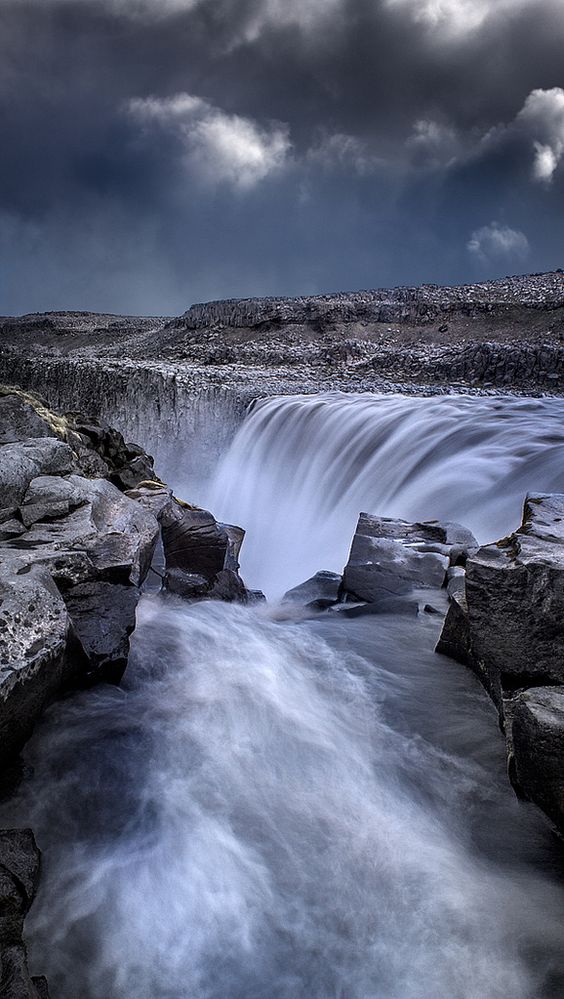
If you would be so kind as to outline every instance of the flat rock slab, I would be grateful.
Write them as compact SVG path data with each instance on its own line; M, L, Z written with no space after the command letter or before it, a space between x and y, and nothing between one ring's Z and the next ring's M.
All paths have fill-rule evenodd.
M69 473L74 470L74 456L70 446L56 438L43 438L17 443L5 444L0 447L0 507L13 506L18 504L22 501L31 480L41 474L54 475Z
M443 587L448 567L478 547L473 535L461 525L448 522L413 523L361 513L353 540L348 562L343 573L343 589L354 598L370 603L376 603L384 597L406 596L415 589Z

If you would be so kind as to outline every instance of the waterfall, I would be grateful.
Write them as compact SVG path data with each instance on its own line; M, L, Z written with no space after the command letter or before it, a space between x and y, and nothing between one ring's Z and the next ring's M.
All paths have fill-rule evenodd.
M508 397L357 395L331 393L323 395L272 398L255 403L221 462L205 501L219 518L250 527L243 551L243 571L252 583L277 596L321 568L342 570L359 511L408 519L443 519L459 521L470 528L481 542L495 540L518 527L526 491L564 491L564 404L560 398L531 399Z
M558 849L536 808L517 801L506 778L504 748L491 703L470 671L433 653L441 623L436 616L280 621L276 608L194 603L147 593L141 602L123 687L101 687L70 696L49 708L25 751L24 779L15 797L0 804L0 825L32 825L44 856L40 892L26 923L33 974L46 974L56 999L335 999L559 999L564 990L564 895ZM485 538L515 524L526 488L564 488L562 403L551 400L332 396L279 398L255 404L221 462L206 498L214 512L247 528L248 576L278 592L313 569L342 565L359 509L404 516L459 518ZM185 472L180 460L173 470L179 482Z

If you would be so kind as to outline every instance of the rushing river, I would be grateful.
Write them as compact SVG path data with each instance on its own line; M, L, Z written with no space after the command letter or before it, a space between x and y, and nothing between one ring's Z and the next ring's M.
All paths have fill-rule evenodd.
M374 617L352 620L280 621L275 607L244 608L208 603L189 605L148 593L142 602L124 687L102 687L66 699L50 708L26 750L27 777L14 800L2 806L2 823L32 824L44 853L43 885L27 923L33 971L48 974L53 999L556 999L564 994L564 891L560 850L536 809L516 801L505 776L503 744L491 704L470 672L433 652L441 620ZM359 511L458 518L486 537L514 526L525 489L564 488L564 405L555 401L430 400L332 396L269 401L254 408L224 459L207 499L217 513L247 526L247 581L279 590L315 569L342 564Z

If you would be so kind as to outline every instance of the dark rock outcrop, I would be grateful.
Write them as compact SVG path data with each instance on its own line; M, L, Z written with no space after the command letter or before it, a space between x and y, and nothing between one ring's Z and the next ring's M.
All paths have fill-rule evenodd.
M564 831L564 687L540 687L525 691L517 696L513 707L512 734L512 754L509 761L512 780L520 793L540 806L560 830Z
M24 919L33 901L38 886L40 866L40 855L31 830L0 830L0 995L5 999L48 999L47 982L42 978L31 978L28 971L23 934Z
M210 598L247 603L251 596L240 576L238 558L245 532L241 528L218 523L209 511L192 507L173 498L161 514L162 536L166 567L165 588L170 592L186 598Z
M445 643L449 645L450 654L471 664L497 704L503 721L504 700L518 690L532 686L564 683L564 495L541 496L528 496L525 503L522 526L510 537L481 548L467 561L465 597L451 605L438 650L445 651Z
M540 806L564 833L564 494L527 496L521 527L511 536L479 549L467 560L465 592L453 593L437 651L470 666L475 671L496 705L507 742L509 773L518 791Z

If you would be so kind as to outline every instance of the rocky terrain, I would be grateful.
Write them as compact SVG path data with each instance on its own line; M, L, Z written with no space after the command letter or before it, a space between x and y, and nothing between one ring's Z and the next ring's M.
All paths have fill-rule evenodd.
M247 602L262 597L247 590L239 575L237 557L245 533L240 528L218 524L212 515L180 501L154 475L151 458L107 425L74 413L60 416L48 410L39 399L20 390L0 387L0 784L7 789L14 780L13 763L45 707L62 691L103 681L118 683L126 667L137 606L160 540L164 557L152 571L161 576L164 591L186 597L211 598ZM0 994L7 999L33 999L47 995L45 982L28 978L22 937L24 916L33 899L39 874L39 853L29 830L0 830Z
M54 406L78 407L77 382L83 382L80 404L97 413L102 401L122 394L128 382L151 384L161 396L168 393L179 398L192 391L232 391L242 406L258 395L332 389L355 391L398 389L405 391L444 391L454 385L463 390L488 391L560 392L564 390L564 273L560 271L456 287L423 286L289 299L245 299L194 305L178 318L140 318L77 313L38 314L0 320L0 378L41 391Z

